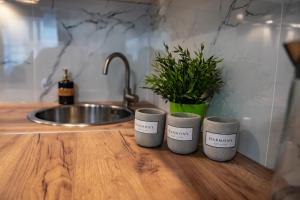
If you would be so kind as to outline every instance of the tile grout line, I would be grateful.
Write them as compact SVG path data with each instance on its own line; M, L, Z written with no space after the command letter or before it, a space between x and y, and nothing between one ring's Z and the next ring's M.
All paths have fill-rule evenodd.
M264 165L267 167L268 158L270 142L271 132L273 118L273 114L274 110L275 100L276 86L278 73L279 55L279 51L281 38L282 32L282 28L284 7L284 3L282 1L281 4L281 13L280 20L279 33L279 37L277 43L276 56L276 60L274 80L273 92L272 99L272 103L270 117L270 121L268 134L267 141L267 147L265 160Z

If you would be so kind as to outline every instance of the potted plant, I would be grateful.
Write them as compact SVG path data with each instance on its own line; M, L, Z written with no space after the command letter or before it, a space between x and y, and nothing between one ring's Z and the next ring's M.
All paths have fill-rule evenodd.
M205 59L203 51L204 51L204 44L201 45L201 49L196 51L191 55L190 51L181 47L182 46L175 47L173 51L170 51L168 45L164 44L166 54L157 53L153 63L154 71L155 72L145 77L145 88L150 89L156 94L161 96L165 100L170 102L170 112L189 112L198 114L204 118L209 102L215 93L219 91L223 84L221 73L221 71L217 66L218 63L222 62L222 59L214 56Z

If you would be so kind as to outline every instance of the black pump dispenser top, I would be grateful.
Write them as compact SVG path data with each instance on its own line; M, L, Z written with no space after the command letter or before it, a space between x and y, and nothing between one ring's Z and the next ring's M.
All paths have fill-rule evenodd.
M67 69L64 69L64 73L63 80L65 81L69 81L69 74Z

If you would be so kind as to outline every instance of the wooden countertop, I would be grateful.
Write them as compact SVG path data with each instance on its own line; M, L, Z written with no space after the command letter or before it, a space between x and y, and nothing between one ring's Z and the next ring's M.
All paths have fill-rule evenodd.
M113 125L111 130L109 126L97 126L78 129L68 129L34 124L25 120L23 114L33 109L36 105L0 106L0 122L1 126L0 135L0 199L97 199L221 199L269 199L272 172L239 154L232 161L221 163L210 160L203 155L200 149L195 153L183 156L172 153L167 149L166 144L158 148L143 148L135 144L133 122L122 123L117 126ZM2 115L7 112L7 118Z
M14 134L25 133L33 133L37 132L41 133L54 132L85 131L89 130L91 131L98 130L111 130L128 129L132 129L132 122L126 122L114 124L104 125L98 126L78 127L74 127L54 126L34 123L27 119L27 114L36 109L39 109L47 107L57 106L57 103L21 103L17 104L11 103L0 103L0 134L4 134L4 133L8 134L16 133ZM152 107L154 106L146 102L141 102L137 107ZM112 103L116 105L121 105L121 102L97 102L100 103Z

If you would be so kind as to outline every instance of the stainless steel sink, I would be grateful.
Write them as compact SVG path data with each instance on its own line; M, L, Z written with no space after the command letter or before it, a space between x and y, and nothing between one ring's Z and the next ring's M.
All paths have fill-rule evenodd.
M120 106L99 104L77 104L75 105L66 105L53 107L36 110L28 114L28 118L32 121L38 123L53 125L74 126L78 126L83 127L81 126L99 125L117 123L131 120L133 117L133 112L126 108Z

